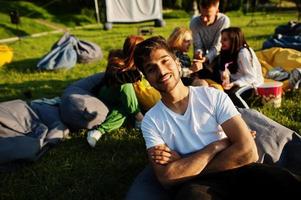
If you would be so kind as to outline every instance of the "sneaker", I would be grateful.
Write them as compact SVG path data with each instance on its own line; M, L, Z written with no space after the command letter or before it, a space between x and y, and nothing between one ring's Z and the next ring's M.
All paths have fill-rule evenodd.
M290 74L283 69L284 68L278 67L274 67L273 69L269 70L267 74L267 78L268 78L278 81L283 81L289 78Z
M300 85L301 79L301 68L295 68L295 69L291 71L291 73L289 81L290 85L294 88L292 89L298 89Z
M97 142L100 138L102 135L100 131L93 129L95 130L92 130L88 131L87 136L87 140L90 146L94 148L95 147Z

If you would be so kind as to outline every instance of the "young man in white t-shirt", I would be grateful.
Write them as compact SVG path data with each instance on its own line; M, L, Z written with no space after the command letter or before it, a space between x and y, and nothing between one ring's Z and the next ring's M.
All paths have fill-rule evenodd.
M141 126L147 149L149 159L158 181L166 188L171 188L174 193L172 197L180 199L193 199L193 195L201 199L219 198L223 199L234 198L241 192L249 191L253 185L262 183L261 178L265 180L266 176L260 177L263 173L258 173L253 180L253 172L270 171L264 166L251 164L257 161L258 157L256 145L250 131L231 101L227 95L221 91L208 87L188 87L183 84L180 77L180 64L162 37L152 37L137 45L135 52L135 63L152 86L160 92L162 98L155 106L146 113ZM132 194L126 199L135 199ZM269 180L276 182L272 177L268 176ZM289 185L294 188L294 184ZM235 194L232 192L239 190ZM266 192L259 189L260 192Z

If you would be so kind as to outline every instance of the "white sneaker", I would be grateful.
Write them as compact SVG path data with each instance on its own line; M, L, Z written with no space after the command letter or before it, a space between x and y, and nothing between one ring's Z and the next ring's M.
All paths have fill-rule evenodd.
M102 135L100 131L93 129L95 130L92 130L88 131L87 136L87 140L89 144L91 147L95 147L95 146L97 142L100 138Z

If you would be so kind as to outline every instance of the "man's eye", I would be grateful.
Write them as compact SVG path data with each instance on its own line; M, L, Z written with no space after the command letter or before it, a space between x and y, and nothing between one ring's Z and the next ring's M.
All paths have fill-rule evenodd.
M169 59L163 59L162 62L164 64L169 62L171 60Z
M150 73L154 72L154 67L149 67L146 71L146 73Z

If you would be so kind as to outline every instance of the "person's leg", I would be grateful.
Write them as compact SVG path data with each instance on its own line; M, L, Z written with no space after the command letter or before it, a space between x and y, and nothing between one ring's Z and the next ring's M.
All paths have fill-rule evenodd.
M143 116L139 109L138 103L133 86L131 85L133 84L124 84L123 86L122 84L120 91L121 96L120 96L122 104L120 107L116 108L111 108L110 112L109 113L104 122L97 127L97 130L102 134L115 130L121 127L124 123L127 118L127 115L133 114L134 112L134 116L137 121L141 121L143 118Z
M232 199L230 200L243 199L291 199L295 196L301 196L301 182L300 176L293 174L289 171L278 167L255 163L230 170L202 175L194 179L194 180L183 183L181 187L175 188L177 199L192 199Z
M120 95L121 103L121 108L126 114L131 115L139 113L140 111L137 97L136 96L135 91L133 85L129 83L130 84L123 84L120 89L120 91L121 97Z
M133 116L135 120L135 126L136 128L140 128L142 119L143 119L143 115L139 107L138 101L133 85L133 84L128 83L130 84L124 84L122 85L120 90L121 96L121 108L120 108L125 114L129 116Z
M213 192L211 192L211 187L206 185L201 185L197 183L189 183L180 189L177 193L175 197L175 200L184 200L182 199L189 200L220 200L221 198L217 196L217 194Z
M112 131L117 129L121 127L123 124L126 118L124 114L120 113L119 110L114 109L110 111L110 112L106 118L106 120L96 128L94 129L89 130L87 133L87 140L88 144L92 147L96 147L95 146L97 142L102 136L104 133Z
M170 200L169 196L168 191L163 188L156 178L153 170L149 164L135 179L128 192L125 200Z
M125 121L126 120L126 116L118 110L116 109L112 109L106 118L106 120L100 125L99 125L97 129L103 134L107 132L109 132L117 129L121 127Z
M255 164L249 165L241 168L239 172L238 183L246 186L239 188L240 193L246 195L250 198L256 198L260 197L263 199L295 199L296 196L301 196L301 177L283 168L261 164ZM239 185L236 186L239 187Z

